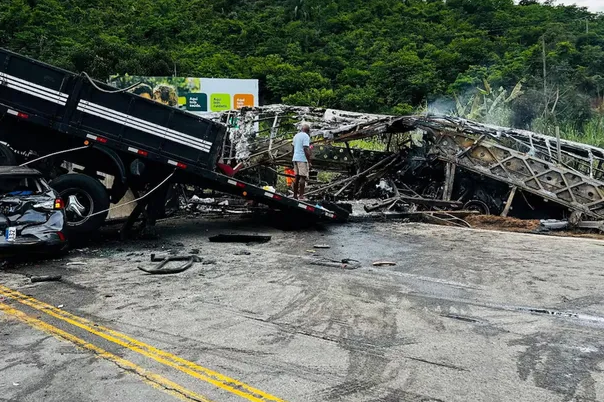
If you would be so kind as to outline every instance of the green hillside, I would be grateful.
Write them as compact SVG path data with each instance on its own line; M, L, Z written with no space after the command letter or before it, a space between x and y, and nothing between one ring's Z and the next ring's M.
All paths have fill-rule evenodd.
M510 0L213 0L0 0L0 46L76 71L85 71L102 80L112 74L163 75L255 78L261 79L261 98L264 103L282 102L333 107L361 111L387 113L407 113L430 106L444 112L455 107L455 96L467 114L472 110L484 120L487 109L499 109L505 105L508 124L523 127L550 122L581 127L601 114L604 91L604 17L576 7L543 5L533 0L522 0L518 6ZM520 83L523 88L511 98L512 89Z

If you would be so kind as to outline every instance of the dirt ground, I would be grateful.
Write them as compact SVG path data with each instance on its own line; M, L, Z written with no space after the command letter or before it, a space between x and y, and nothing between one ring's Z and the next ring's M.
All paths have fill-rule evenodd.
M551 236L564 237L570 237L590 239L604 240L604 235L600 231L585 229L563 230L558 230L546 231L542 229L541 224L539 220L531 220L519 219L511 217L503 217L491 215L478 215L465 217L465 221L469 223L473 228L522 233L532 233Z
M115 231L107 230L104 238L82 246L63 259L3 265L0 271L0 401L161 401L165 400L260 401L503 401L592 402L604 400L604 275L597 262L604 258L604 241L390 222L351 223L301 231L282 231L245 219L200 219L180 218L160 223L161 240L118 242ZM137 266L150 267L151 253L186 254L193 252L203 260L181 274L161 276L144 274ZM265 244L210 244L208 236L222 233L267 234L273 239ZM361 267L353 270L311 264L317 261L359 260ZM62 282L31 283L28 275L62 275ZM373 267L374 261L396 261L396 267ZM314 249L317 244L330 245L329 249Z
M474 228L490 229L519 232L526 232L528 233L537 231L541 225L539 220L523 220L510 217L503 217L491 215L479 215L475 216L469 216L464 219Z

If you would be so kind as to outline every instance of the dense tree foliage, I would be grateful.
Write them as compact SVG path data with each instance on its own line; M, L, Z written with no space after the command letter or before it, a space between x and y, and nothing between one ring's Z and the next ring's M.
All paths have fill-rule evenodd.
M419 107L453 105L456 96L463 103L478 91L498 93L500 86L509 92L521 82L523 94L508 102L513 114L510 122L517 126L528 126L538 119L573 122L580 125L601 111L604 92L604 17L573 6L555 6L550 2L498 0L88 0L0 0L0 46L76 71L85 71L102 80L113 74L205 76L261 79L262 103L283 102L334 107L368 112L408 113Z

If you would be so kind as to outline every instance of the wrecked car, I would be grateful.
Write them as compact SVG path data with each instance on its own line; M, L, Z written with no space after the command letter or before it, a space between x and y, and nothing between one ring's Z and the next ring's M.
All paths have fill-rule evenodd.
M68 245L64 230L66 221L65 216L64 203L58 195L47 183L39 172L31 168L10 166L0 166L0 234L0 255L6 256L25 252L59 254L66 251Z

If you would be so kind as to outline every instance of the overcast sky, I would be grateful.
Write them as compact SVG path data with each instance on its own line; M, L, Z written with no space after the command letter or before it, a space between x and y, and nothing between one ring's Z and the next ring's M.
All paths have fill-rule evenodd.
M575 4L579 6L587 7L592 11L597 11L604 12L604 0L559 0L558 3L561 4L565 4L570 5Z

